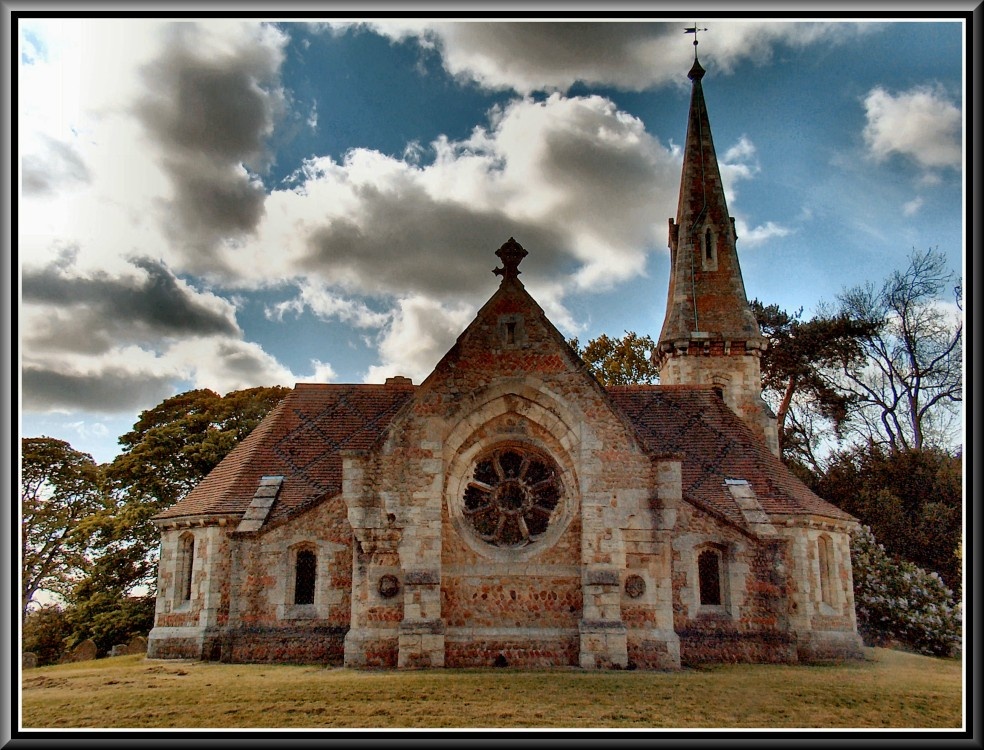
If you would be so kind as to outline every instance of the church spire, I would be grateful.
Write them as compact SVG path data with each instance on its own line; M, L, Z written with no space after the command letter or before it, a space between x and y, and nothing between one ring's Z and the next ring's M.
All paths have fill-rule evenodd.
M660 338L662 349L698 334L702 340L709 337L736 341L760 341L761 337L754 317L748 305L736 251L736 236L733 219L729 215L701 83L705 71L696 57L688 75L693 83L676 221L670 220L671 274L666 317Z
M702 87L705 71L696 58L696 46L694 62L688 76L693 81L676 220L669 219L670 273L666 312L656 355L662 384L712 385L720 388L727 404L761 433L774 451L778 450L774 421L761 398L759 355L766 345L747 300L736 248L737 237L733 218L729 215Z

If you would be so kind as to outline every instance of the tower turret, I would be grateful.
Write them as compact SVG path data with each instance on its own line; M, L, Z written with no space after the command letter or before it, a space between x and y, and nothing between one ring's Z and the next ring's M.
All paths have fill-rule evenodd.
M747 300L737 254L734 219L729 215L701 83L705 72L696 57L688 76L693 83L676 221L669 219L670 275L666 314L655 355L662 384L714 385L720 388L725 402L779 454L775 417L761 397L761 372L759 358L768 343L761 334Z

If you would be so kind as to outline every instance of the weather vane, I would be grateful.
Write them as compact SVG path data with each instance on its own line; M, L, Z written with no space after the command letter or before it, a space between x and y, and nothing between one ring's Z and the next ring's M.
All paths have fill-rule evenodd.
M693 47L694 45L695 60L697 57L697 52L696 48L698 44L697 36L699 31L707 31L707 28L699 28L696 22L695 22L694 26L683 29L685 33L690 34L692 33L694 36Z

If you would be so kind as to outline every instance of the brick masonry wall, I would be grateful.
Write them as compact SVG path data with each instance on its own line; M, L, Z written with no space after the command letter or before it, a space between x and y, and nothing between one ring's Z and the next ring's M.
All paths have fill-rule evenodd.
M651 529L655 523L653 465L635 442L631 429L612 408L605 394L587 374L523 289L505 282L427 381L420 386L411 405L394 423L378 454L365 457L361 494L350 502L366 522L399 531L398 560L403 572L419 570L434 576L435 585L402 590L404 646L423 643L425 634L410 636L411 630L439 620L445 631L426 641L432 644L444 639L447 658L461 664L472 658L484 665L497 648L515 651L522 639L487 635L487 629L514 628L534 645L550 632L576 633L582 619L619 622L620 586L586 585L581 566L627 567L622 528ZM521 445L550 457L561 470L566 494L544 539L520 550L491 548L475 536L461 514L461 496L482 451L504 444ZM564 636L562 649L530 646L533 662L569 661L571 636ZM648 556L656 554L651 543L631 558L652 579ZM356 616L367 624L370 600L357 594ZM650 633L652 622L636 615L634 621ZM379 565L379 548L372 551L369 566ZM504 336L504 320L512 326L512 338ZM468 645L468 632L474 636L474 647ZM618 639L617 630L603 640Z
M530 637L500 638L477 636L470 636L465 640L446 639L446 667L504 667L541 668L578 665L579 641L577 634L567 637L545 638L536 636Z
M236 622L230 623L234 629L240 626L261 627L291 627L309 621L316 621L326 626L347 629L351 613L350 601L353 539L344 505L339 498L332 498L285 524L252 536L238 538L239 564L232 583L238 602ZM300 548L315 551L317 563L314 605L295 605L293 588L296 553Z
M678 533L673 544L674 613L675 628L680 636L681 662L686 665L713 662L796 662L796 638L789 633L787 587L788 554L786 542L778 539L754 540L697 509L684 506L679 516ZM700 605L696 561L700 550L714 546L722 551L722 606Z
M267 627L257 626L236 628L225 634L223 640L223 659L234 662L315 663L340 667L343 661L345 628L318 624L305 627Z

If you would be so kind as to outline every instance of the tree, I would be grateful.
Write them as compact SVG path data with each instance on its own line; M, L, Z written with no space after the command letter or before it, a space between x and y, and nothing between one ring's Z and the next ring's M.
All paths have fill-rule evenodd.
M852 318L846 312L832 313L823 306L815 317L806 321L801 320L802 308L791 314L774 304L767 306L755 298L750 304L763 334L770 343L762 358L762 383L765 394L776 406L777 426L781 450L792 460L805 460L815 472L821 467L815 452L819 431L814 428L817 418L839 430L846 419L855 397L837 387L834 377L834 367L846 364L854 366L863 362L865 355L863 344L866 338L877 333L877 324L869 320Z
M961 588L962 490L962 459L933 448L892 452L877 445L851 447L834 454L825 473L816 482L814 488L817 493L866 524L892 555L939 574L948 586L959 593Z
M602 385L607 386L658 382L658 371L652 360L652 354L657 346L649 335L641 336L627 330L622 338L613 339L605 334L593 339L582 349L577 338L570 339L569 343L588 365L594 375Z
M847 290L839 298L842 312L853 318L869 321L876 325L876 332L865 338L863 345L866 358L864 365L846 359L841 365L841 387L856 404L851 415L856 429L866 441L884 444L893 452L930 446L948 447L952 423L962 401L962 316L956 312L960 307L960 287L954 287L957 310L949 311L942 303L939 295L953 283L954 274L947 270L945 255L933 249L921 253L913 251L906 270L893 272L878 289L870 283Z
M147 634L154 625L156 598L153 594L134 594L132 590L140 572L139 561L134 559L133 547L108 548L95 560L89 574L79 582L69 597L71 604L65 611L72 630L72 639L75 643L90 638L96 643L100 655L109 652L115 644L127 643L134 636Z
M72 636L72 626L64 610L59 605L49 604L29 611L24 619L22 633L22 651L36 653L38 666L43 666L57 663L65 651L66 641Z
M205 477L263 418L290 390L280 386L255 388L232 392L223 397L210 390L193 390L167 399L153 408L142 412L133 429L119 439L124 451L106 468L106 477L115 501L115 508L103 514L99 528L100 557L115 560L116 569L126 570L126 586L114 581L103 581L102 588L114 588L122 595L129 595L138 585L153 588L156 570L156 552L160 533L150 520L156 514L177 502ZM95 566L90 577L105 578L114 568ZM98 590L97 586L79 589L81 593Z
M22 612L26 614L37 593L42 590L63 596L68 595L81 574L89 565L88 551L91 529L86 521L106 507L100 487L100 471L90 455L74 450L67 442L47 437L22 439L21 474L21 498Z

